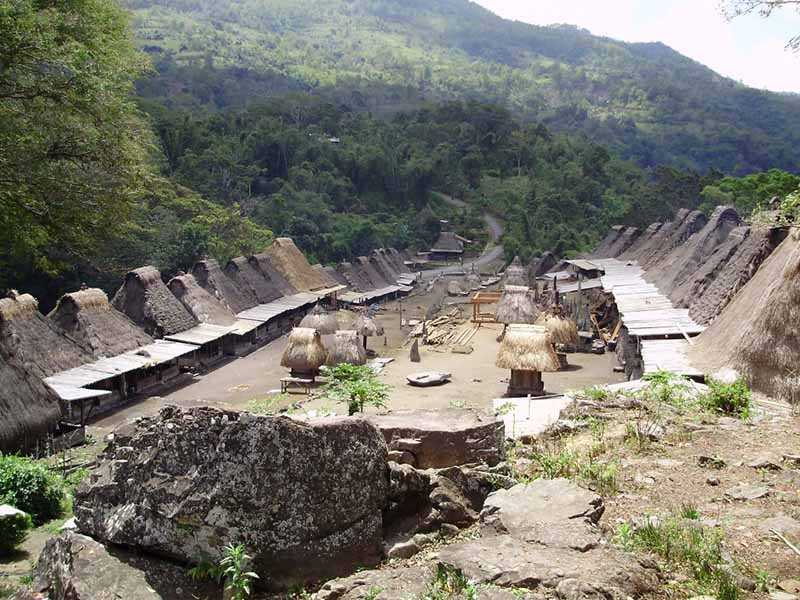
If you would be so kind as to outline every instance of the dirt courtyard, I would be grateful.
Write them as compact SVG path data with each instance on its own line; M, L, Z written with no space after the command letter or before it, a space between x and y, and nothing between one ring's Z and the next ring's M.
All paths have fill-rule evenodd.
M420 346L421 363L412 363L409 358L410 344L404 344L411 327L401 327L401 313L405 321L423 318L431 305L441 298L438 290L447 283L442 279L434 288L404 299L385 303L376 317L385 329L385 337L368 338L368 347L382 357L395 358L382 372L381 379L391 386L390 399L386 409L443 408L453 406L490 410L494 399L502 396L506 389L509 372L493 366L499 345L496 339L503 327L497 324L483 324L470 344L475 350L470 354L454 354L445 346ZM287 342L286 335L245 357L231 360L194 378L192 382L162 397L155 397L135 402L97 420L91 427L101 437L129 419L156 414L164 405L175 404L183 407L210 406L234 410L246 410L253 400L267 397L280 389L280 379L289 373L279 364ZM558 393L593 385L622 381L625 377L612 371L615 362L612 354L598 355L578 353L569 355L570 368L563 372L543 374L548 393ZM452 375L452 382L442 386L427 388L412 387L406 383L406 376L416 371L445 371ZM288 404L300 404L303 410L324 410L344 414L347 407L336 406L295 391ZM355 316L351 311L341 310L338 315L344 328ZM459 301L445 297L445 312L451 308L448 303L455 304ZM462 310L465 317L469 315L469 305Z

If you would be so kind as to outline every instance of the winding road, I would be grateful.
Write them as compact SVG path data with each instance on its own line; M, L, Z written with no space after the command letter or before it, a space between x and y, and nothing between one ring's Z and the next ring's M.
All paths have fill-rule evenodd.
M464 262L463 265L459 265L437 269L425 272L425 278L431 278L443 274L461 271L462 270L470 270L473 265L477 268L490 263L499 259L503 256L504 249L499 241L504 232L504 227L502 222L496 217L488 213L484 213L483 217L490 235L491 241L487 246L480 256L473 260ZM441 196L445 203L458 208L467 208L467 203L440 192L436 192Z

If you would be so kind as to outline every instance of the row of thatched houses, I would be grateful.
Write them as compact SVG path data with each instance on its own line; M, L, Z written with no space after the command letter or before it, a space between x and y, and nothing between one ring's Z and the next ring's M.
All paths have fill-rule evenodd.
M165 283L159 271L150 265L130 271L111 301L101 289L85 289L64 295L49 316L41 313L33 296L13 293L0 301L0 406L9 416L0 427L0 451L28 450L61 423L82 424L91 416L111 409L135 395L156 393L187 378L189 369L211 365L227 356L242 356L287 332L318 302L330 304L373 302L410 291L415 278L406 265L408 258L395 249L373 251L372 255L334 268L310 264L290 238L278 238L260 255L233 258L223 269L214 259L199 260L190 273L180 273Z

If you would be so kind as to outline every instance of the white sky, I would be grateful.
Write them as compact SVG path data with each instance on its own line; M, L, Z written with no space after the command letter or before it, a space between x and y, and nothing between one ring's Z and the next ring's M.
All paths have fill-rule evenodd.
M503 17L540 25L568 23L587 29L595 34L632 42L646 42L659 41L725 76L741 81L749 86L777 91L800 92L800 54L785 49L786 41L800 33L800 16L793 7L776 11L768 20L753 14L728 22L719 11L719 0L475 0L481 5Z

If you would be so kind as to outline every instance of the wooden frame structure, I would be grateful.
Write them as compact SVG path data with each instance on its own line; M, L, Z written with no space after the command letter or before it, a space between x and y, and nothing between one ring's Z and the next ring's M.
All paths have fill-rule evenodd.
M478 291L470 300L470 304L472 304L473 310L472 323L495 323L497 322L494 314L481 312L481 305L488 304L496 304L503 293L499 291Z

